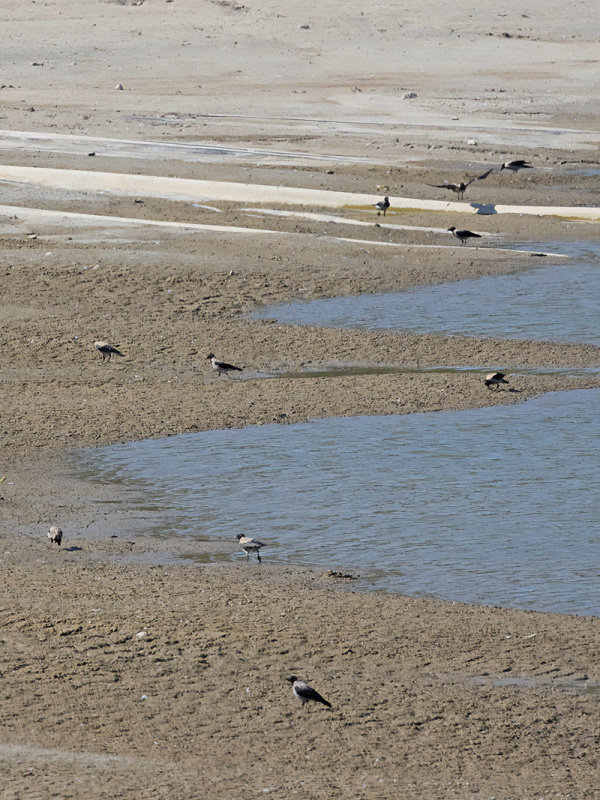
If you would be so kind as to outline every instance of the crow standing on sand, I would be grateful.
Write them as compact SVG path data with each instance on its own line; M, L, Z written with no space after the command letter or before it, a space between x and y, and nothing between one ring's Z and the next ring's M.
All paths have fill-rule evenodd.
M94 345L96 350L100 352L102 356L102 361L108 360L110 361L112 355L124 356L119 350L105 341L96 341Z
M387 209L390 207L389 197L385 196L383 200L378 201L377 203L373 204L376 209L378 209L378 216L382 211L385 218Z
M466 182L454 183L445 183L440 185L428 184L427 185L437 188L447 189L457 193L457 200L462 200L465 191L470 184L476 181L482 180L488 177L493 170L493 167L480 176L474 177Z
M457 238L461 241L461 245L464 245L466 241L470 238L481 238L481 235L465 229L461 230L457 230L455 226L453 226L447 229L450 232Z
M303 707L307 702L312 701L321 703L330 708L333 706L326 700L315 690L306 683L300 680L296 676L292 676L287 679L292 685L293 694L300 699Z
M259 553L260 548L266 546L266 545L258 540L240 533L236 535L241 548L247 554L247 559L248 561L250 552L256 552L258 561L261 562L260 551Z
M485 376L484 383L486 387L491 389L493 385L496 390L501 383L507 384L509 383L505 378L505 374L500 372L492 372Z
M234 371L241 371L244 369L242 367L238 367L223 361L217 359L214 353L210 353L205 357L211 361L212 369L220 376L222 372L229 376L229 372Z
M63 534L62 530L57 526L51 526L48 532L48 537L53 544L56 543L60 547L61 545Z
M505 169L510 170L513 174L517 172L521 169L533 169L533 166L524 160L520 159L507 162L503 162L500 168L500 172Z

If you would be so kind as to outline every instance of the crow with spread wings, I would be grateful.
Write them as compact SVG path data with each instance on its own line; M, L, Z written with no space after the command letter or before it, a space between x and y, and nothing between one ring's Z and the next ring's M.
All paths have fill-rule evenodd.
M440 185L428 184L427 185L437 188L441 188L450 190L457 194L457 200L462 200L464 193L470 184L476 181L482 180L488 177L493 170L493 167L480 176L476 176L465 182L455 183L445 183Z

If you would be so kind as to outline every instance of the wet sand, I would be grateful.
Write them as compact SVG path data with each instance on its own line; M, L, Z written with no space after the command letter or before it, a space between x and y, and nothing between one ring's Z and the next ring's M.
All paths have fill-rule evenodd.
M355 592L352 580L322 571L235 561L236 543L196 542L196 560L183 561L183 544L151 541L115 490L70 476L64 456L72 449L201 430L345 415L396 414L522 402L544 391L599 386L600 378L568 375L568 368L599 367L600 349L593 346L293 327L245 317L250 309L289 299L378 292L525 269L534 257L497 249L512 242L599 240L597 222L519 213L474 214L470 204L590 207L598 206L598 120L588 112L597 89L590 66L592 3L583 3L577 20L565 20L557 2L538 19L509 1L506 19L479 8L462 45L454 23L431 30L415 8L397 17L349 4L344 22L328 3L292 10L265 3L260 10L227 2L206 4L201 18L192 2L50 4L8 14L7 32L23 31L19 46L9 37L0 155L1 165L124 175L118 192L44 186L33 180L1 183L0 342L2 576L4 581L0 761L3 798L251 798L447 798L600 797L596 776L600 620ZM139 191L126 175L232 182L353 194L356 204L296 205L201 198L194 202ZM391 208L383 219L363 199L384 196L449 201L446 211ZM309 680L334 706L301 709L285 680L292 673ZM494 164L494 173L468 188L463 209L432 184L480 173ZM210 352L245 367L241 380L215 377L205 357ZM377 374L306 376L305 370L351 366L397 369ZM514 372L510 392L484 389L483 372L498 368ZM445 231L451 224L486 233L482 247L461 246ZM392 57L384 74L372 51L406 34L406 51ZM527 157L537 169L510 175L496 168L509 157ZM118 345L125 356L103 363L92 344L101 338ZM417 369L443 365L481 368L481 373L419 373ZM63 549L52 548L45 534L55 521L65 530ZM160 148L160 144L213 144L215 153ZM564 367L566 374L519 374L519 367ZM567 102L556 100L564 81L576 80ZM300 217L269 215L268 209L302 212ZM407 71L415 53L427 68ZM460 20L472 11L466 1L456 8ZM342 217L345 223L311 217L310 213ZM227 71L216 55L228 52ZM41 210L80 216L50 217Z

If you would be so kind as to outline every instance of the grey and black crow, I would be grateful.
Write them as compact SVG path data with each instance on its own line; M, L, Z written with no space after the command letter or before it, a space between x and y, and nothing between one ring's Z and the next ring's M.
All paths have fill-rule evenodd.
M292 685L293 694L300 699L303 707L305 703L311 701L318 702L330 708L332 707L330 703L322 697L319 693L306 683L300 680L296 676L292 676L287 679Z
M210 353L205 357L211 361L212 368L217 374L219 376L223 373L227 375L232 371L241 371L244 369L242 367L238 367L218 359L215 357L214 353Z
M49 539L50 539L51 543L56 543L60 547L61 545L63 534L62 530L57 526L51 526L47 534Z
M121 357L125 356L116 348L105 341L96 341L94 345L96 350L100 352L102 356L102 360L110 360L112 355L117 355Z
M497 389L500 383L508 384L509 383L505 378L505 374L500 372L492 372L485 376L484 383L487 388L491 388L493 386Z
M247 556L248 561L250 552L256 552L258 561L261 562L260 551L259 553L260 548L266 546L265 543L253 538L240 533L240 534L235 535L239 542L240 546Z
M390 207L389 197L385 196L383 200L381 200L374 204L374 208L378 209L378 213L379 215L382 211L385 218L387 209Z
M464 245L466 241L470 238L481 238L481 235L468 230L457 230L455 226L453 226L447 229L450 232L457 238L461 241L461 245Z
M480 176L476 176L465 182L455 183L445 183L440 185L428 184L427 185L437 188L447 189L457 193L457 200L462 200L465 191L469 185L476 181L482 180L488 177L493 170L493 167Z
M505 169L509 170L514 173L518 172L521 169L531 169L534 167L524 160L519 159L507 162L503 162L500 168L500 172Z

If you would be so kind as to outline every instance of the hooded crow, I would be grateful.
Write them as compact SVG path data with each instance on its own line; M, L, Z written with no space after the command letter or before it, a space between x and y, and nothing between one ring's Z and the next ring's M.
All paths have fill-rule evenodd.
M382 211L385 218L387 209L390 207L389 197L385 196L383 200L378 201L377 203L373 204L376 209L378 209L378 216Z
M466 182L454 183L445 183L440 185L428 184L427 185L437 188L447 189L457 193L457 200L462 200L465 191L470 184L476 181L482 180L488 177L493 170L493 167L480 176L474 177Z
M243 368L235 366L226 362L220 360L215 357L214 353L210 353L205 357L211 361L212 368L217 374L219 377L223 372L227 375L232 371L242 371Z
M322 697L319 693L306 683L300 680L296 676L292 676L287 679L292 685L293 694L300 699L303 707L305 703L311 701L318 702L330 708L332 707L330 703Z
M56 543L60 548L62 539L63 534L61 529L57 526L52 526L49 530L47 535L51 542L52 543Z
M524 160L520 159L507 162L503 162L500 168L500 172L505 169L509 170L514 173L518 172L521 169L531 169L534 167Z
M461 245L464 245L466 241L470 238L481 238L481 235L468 230L457 230L455 226L453 226L447 229L450 232L457 238L461 241Z
M256 552L258 561L261 562L261 558L259 552L260 548L266 546L265 544L258 540L240 533L236 535L241 548L247 554L247 559L248 561L250 552Z
M491 388L493 386L497 389L500 383L508 384L509 383L505 378L505 374L500 372L492 372L485 376L484 384L487 388Z
M112 355L124 356L119 350L111 345L105 341L96 341L94 345L96 350L100 352L102 356L102 360L110 360Z

